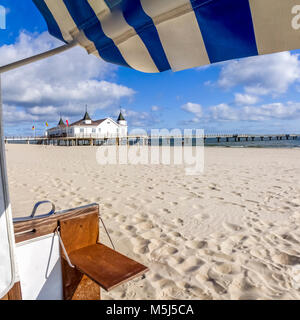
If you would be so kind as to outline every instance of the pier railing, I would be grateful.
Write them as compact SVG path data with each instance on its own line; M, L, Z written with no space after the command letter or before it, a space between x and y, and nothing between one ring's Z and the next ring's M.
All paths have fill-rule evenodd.
M111 140L115 140L117 144L125 140L128 144L133 141L140 142L143 144L149 144L150 139L166 139L169 144L171 140L182 139L184 144L184 139L191 138L191 139L200 138L203 138L205 142L208 139L215 139L217 143L224 142L258 141L285 140L296 140L300 139L300 134L226 134L220 133L216 134L211 133L201 136L192 136L194 135L186 136L168 136L132 135L125 136L109 135L87 134L81 134L73 136L61 136L57 137L37 136L34 137L30 136L8 136L4 138L6 143L14 143L41 144L66 145L101 145L101 140L105 143Z

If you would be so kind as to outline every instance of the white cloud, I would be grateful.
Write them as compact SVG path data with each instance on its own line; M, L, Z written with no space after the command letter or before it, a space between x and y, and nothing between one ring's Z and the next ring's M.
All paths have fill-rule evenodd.
M83 114L85 103L89 106L91 114L97 109L104 109L108 107L119 105L120 98L132 98L135 92L130 88L103 79L108 77L113 78L117 67L103 61L92 55L88 55L83 48L77 47L66 52L4 74L2 78L3 98L6 105L6 117L5 121L9 122L11 111L19 115L20 119L31 121L32 117L40 121L50 121L58 116L60 112L64 115L77 118ZM45 33L41 34L30 34L22 32L14 45L0 46L1 65L9 63L50 49L62 45L59 41Z
M298 59L298 55L292 54L288 52L274 54L231 61L223 65L218 82L219 86L228 89L238 86L242 86L247 94L254 95L266 95L271 94L275 96L285 93L291 84L295 83L300 77L300 63Z
M280 103L265 104L261 106L257 107L251 106L245 106L241 108L236 108L229 106L226 104L221 104L208 108L208 112L206 118L215 120L220 121L224 120L237 121L255 121L278 120L285 120L300 119L300 103L287 102L286 104Z
M264 104L257 106L250 105L238 106L230 105L226 103L223 103L205 108L199 108L200 105L188 103L180 107L184 110L190 112L193 116L191 119L182 121L179 123L186 125L201 123L212 123L222 121L240 122L247 121L252 121L261 122L270 120L274 121L293 120L300 119L300 102L290 102L292 101L284 103L278 102L274 103ZM201 116L198 116L200 111Z
M30 113L24 111L26 110L21 110L15 106L9 105L9 106L5 104L3 106L3 115L5 124L9 124L16 125L21 121L23 122L27 122L38 121L38 116L30 114Z
M181 109L189 113L193 114L194 117L190 120L184 120L179 122L180 124L187 125L199 124L203 116L203 110L201 105L199 104L189 102L181 106Z
M202 106L199 104L189 102L181 106L181 109L187 112L192 113L198 118L201 118L202 116Z
M55 108L52 106L48 106L42 107L36 106L34 107L28 109L28 110L30 114L35 115L47 115L52 113L56 113L56 108Z
M259 100L259 98L255 96L247 94L235 93L235 103L239 105L251 105L256 104Z
M214 120L231 120L235 121L239 119L238 118L237 111L230 107L226 104L218 104L220 105L213 106L209 108L209 118L213 119Z
M156 106L152 106L151 109L151 111L155 112L160 110L160 107Z
M297 103L289 102L285 104L281 103L275 103L262 105L261 107L253 107L255 108L247 107L246 107L244 111L250 118L252 114L252 120L256 120L277 119L286 120L299 119L300 117L300 103Z
M131 127L139 127L143 128L150 127L160 122L161 122L161 120L158 115L149 112L143 111L139 111L124 109L122 109L122 112L125 118L128 122Z

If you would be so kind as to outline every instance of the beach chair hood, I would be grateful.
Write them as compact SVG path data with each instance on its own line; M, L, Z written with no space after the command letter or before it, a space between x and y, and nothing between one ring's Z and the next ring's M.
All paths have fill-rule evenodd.
M151 73L160 72L171 69L177 71L185 69L233 59L296 49L300 48L300 7L295 0L140 0L33 0L35 4L46 20L50 33L57 38L67 43L75 40L90 53L102 58L108 62L142 71Z

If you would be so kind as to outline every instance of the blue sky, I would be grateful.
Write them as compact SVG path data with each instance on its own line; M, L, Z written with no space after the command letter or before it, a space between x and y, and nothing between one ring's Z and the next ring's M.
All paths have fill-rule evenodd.
M87 54L83 49L77 48L60 56L2 75L5 129L6 135L30 135L32 125L36 126L38 135L44 133L46 120L52 127L58 122L60 112L64 119L77 120L83 115L86 103L92 118L96 119L110 116L115 118L121 106L129 125L129 130L137 127L146 129L157 128L201 128L210 133L259 133L300 132L300 101L299 97L300 87L300 72L299 51L289 52L228 62L174 73L170 71L158 74L145 74L134 70L113 66ZM1 65L60 45L59 41L48 35L46 24L31 0L14 1L10 0L0 0L0 4L6 8L6 30L0 30L0 49Z

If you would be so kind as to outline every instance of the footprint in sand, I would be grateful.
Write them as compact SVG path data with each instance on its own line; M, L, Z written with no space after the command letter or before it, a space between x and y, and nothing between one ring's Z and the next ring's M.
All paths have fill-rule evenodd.
M140 232L140 230L145 231L146 231L150 230L154 228L153 224L149 221L145 221L144 219L144 221L136 225L137 228Z
M124 225L126 226L122 226L120 227L126 231L128 231L132 233L135 233L136 229L134 226L130 225Z
M272 256L272 260L276 263L283 265L288 265L292 266L300 264L300 257L292 255L286 254L288 253L281 252Z
M216 263L216 265L214 268L214 270L222 274L226 274L231 275L239 274L242 270L240 265L236 264L236 265L231 263L223 262L218 262L220 263Z
M201 249L207 247L207 242L205 241L190 240L185 242L185 246L192 249Z
M244 228L238 225L237 225L230 223L225 223L227 222L223 223L224 227L230 231L243 231L244 229Z
M188 257L182 262L176 266L175 264L174 267L179 273L185 275L196 272L201 266L205 264L206 263L202 260L198 258L194 257Z

